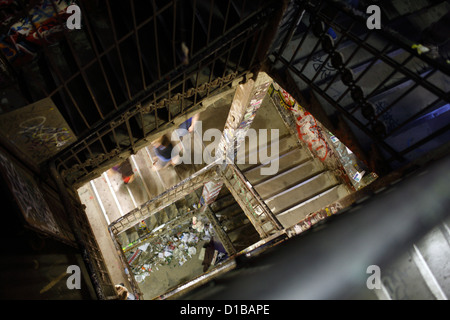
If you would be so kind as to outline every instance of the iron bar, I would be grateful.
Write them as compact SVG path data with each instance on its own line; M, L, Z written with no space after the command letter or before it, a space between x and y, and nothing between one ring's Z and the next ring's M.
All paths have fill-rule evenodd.
M243 0L242 3L242 5L240 13L239 12L240 21L241 23L244 13L244 9L246 4L246 0Z
M139 38L139 36L136 23L136 15L135 11L134 0L131 0L130 5L131 3L131 9L133 21L133 25L136 43L138 56L142 82L143 86L143 90L146 90L147 87L146 84L145 76L141 50Z
M208 84L210 84L212 81L214 73L215 64L218 58L217 57L218 52L216 51L214 54L214 58L213 60L210 68L210 72L208 80ZM204 96L208 97L209 96L210 86L209 87L208 85L206 95Z
M323 68L324 67L325 67L328 62L331 58L332 55L330 54L328 54L325 60L321 63L320 67L316 70L316 74L314 76L311 80L311 82L314 82L317 77L320 73ZM341 36L338 41L335 45L336 49L338 47L341 42L345 39L345 36ZM350 26L349 30L350 29L353 27L354 23L353 21L351 28Z
M419 83L428 90L440 97L445 97L449 94L442 91L442 90L427 82L423 81L423 79L404 67L403 68L403 64L399 65L396 61L384 55L380 54L377 49L357 37L347 33L346 35L354 42L365 49L385 63L403 74L407 77L414 80L414 81ZM330 26L339 30L343 32L342 28L336 24L330 21ZM438 70L442 71L441 69Z
M379 93L378 90L383 87L384 84L388 82L397 71L395 68L388 76L384 78L384 80L379 83L377 87L372 90L366 97L368 99L370 99L371 98ZM410 55L402 62L402 65L404 65L410 61L413 57L414 56Z
M93 59L80 68L82 69L86 69L94 64L99 59L105 56L115 49L116 45L114 44L103 50L95 59ZM65 80L61 79L61 85L50 93L51 96L55 94L56 92L61 90L64 86L66 84L75 78L80 75L80 69L71 76ZM119 39L118 38L116 43L121 44L126 41L130 37L134 35L134 31L130 31ZM138 32L142 27L143 27L153 20L153 16L140 23L136 28ZM160 14L170 7L170 3L161 8L156 14L156 16ZM88 16L85 12L84 15ZM92 40L94 42L93 37Z
M118 109L116 100L114 96L113 92L104 68L103 64L101 60L101 56L99 54L97 46L95 43L95 38L92 32L90 19L86 19L86 25L88 32L90 40L90 43L94 51L96 58L97 59L92 61L96 61L99 65L102 72L102 75L105 81L107 88L115 109L117 110ZM86 17L87 17L86 10L83 1L80 1L82 14ZM90 63L89 66L91 65Z
M279 50L278 51L278 55L282 55L287 46L290 42L298 24L299 23L300 23L303 17L304 11L303 9L302 11L302 7L299 7L296 12L295 15L295 20L294 18L295 23L291 23L291 26L287 34L284 39L282 44ZM275 61L273 62L274 64L277 62L277 58L275 56ZM293 53L296 54L296 53L297 52Z
M347 68L348 65L356 54L361 48L362 47L357 46L356 48L348 58L342 66L342 69ZM377 59L371 59L369 66L365 68L361 74L355 79L355 83L357 83L368 70L371 67L376 63ZM335 81L340 74L339 72L335 72L335 74L331 80L328 84L324 89L323 91L326 92L331 86ZM371 34L372 33L367 33L367 38L364 39L364 41L367 41ZM383 52L387 49L389 45L388 45L381 51ZM348 91L349 89L348 87L345 93L345 95ZM317 85L320 86L320 84Z
M131 101L132 97L127 77L124 66L121 52L116 33L116 30L114 24L114 20L112 16L112 13L110 5L110 0L106 0L106 5L108 13L109 20L110 22L115 45L117 51L119 62L121 69L128 97Z
M106 147L105 146L103 141L101 137L99 132L96 132L96 134L97 136L95 141L100 141L100 143L102 147L104 153L107 153L108 152Z
M378 114L374 117L377 119L382 115L389 110L396 104L401 100L419 85L419 84L416 83L398 97L388 106L385 108ZM433 73L437 71L438 70L432 70L428 72L428 74L423 78L425 79L432 75Z
M126 126L127 131L130 142L131 149L133 152L137 152L135 151L134 138L130 127L129 120L131 118L128 118L124 120L124 122Z
M447 124L447 125L439 129L438 130L419 141L409 147L405 149L400 152L401 155L404 155L414 150L428 142L441 135L447 132L450 128L450 124Z
M193 48L194 44L194 36L195 32L194 31L196 15L196 0L194 0L193 3L192 11L193 11L192 19L191 32L191 39L190 50L189 54L192 59L193 56L193 52L194 52Z
M387 77L377 85L377 87L372 90L365 98L366 100L371 98L381 93L379 91L384 84L388 82L391 78L397 71L394 68L394 72L393 70L388 77ZM365 69L357 79L355 82L359 81L363 75L367 73L370 69L370 67ZM345 94L347 94L350 89L348 88L347 88L343 95L336 101L340 101L342 99ZM411 54L408 58L403 61L402 64L406 64L412 58ZM352 114L357 111L359 105L356 105L352 111L350 113ZM373 59L374 63L380 60L376 59ZM346 108L350 109L354 106L351 105Z
M177 64L176 53L177 52L176 47L176 35L175 37L176 31L176 24L177 14L176 16L177 9L176 4L176 0L174 0L173 3L173 16L172 35L172 41L173 59L173 68L176 68Z
M259 31L258 39L255 46L252 54L250 60L249 65L252 66L253 66L254 60L257 54L259 54L258 49L260 46L261 42L264 37L264 33L260 32Z
M157 8L156 5L155 0L152 0L153 14L153 22L154 34L156 50L156 58L158 75L158 79L161 79L161 77L160 62L159 51L158 34L157 29L157 23L156 12Z
M210 12L208 21L207 36L206 41L206 45L210 45L209 44L211 29L212 18L214 10L214 0L211 0L210 3Z
M90 85L86 74L85 69L81 69L81 63L79 58L75 51L74 47L73 46L72 41L68 35L68 30L67 32L66 28L62 28L64 37L69 47L71 54L73 57L77 66L77 67L80 71L81 76L87 89L90 96L102 120L104 117L97 100L94 94ZM64 21L61 21L61 17L60 19L54 0L51 0L51 2L56 18L60 25L64 25Z
M385 137L386 138L390 136L402 128L406 125L410 123L415 119L426 112L434 108L435 105L438 104L439 101L443 101L439 98L438 98L435 100L423 109L421 110L417 113L410 117L402 123L388 133Z
M309 24L306 31L304 33L302 38L299 42L290 60L289 59L289 64L290 66L293 62L294 57L296 56L300 49L307 37L312 27L312 24ZM299 23L301 23L301 21L303 18L303 16L306 11L307 10L304 10L300 19L301 19ZM282 51L281 54L279 55L282 55Z
M308 79L295 68L291 66L289 69L295 74L303 81L308 84L328 102L344 115L362 131L370 137L390 153L398 160L402 160L402 157L391 147L383 141L378 138L374 133L367 129L368 128L359 121L353 117L351 115L348 111L337 103L330 97L313 83L310 83L309 79ZM287 61L282 57L278 58L287 66Z
M224 20L224 25L222 31L223 35L224 34L226 30L226 26L227 24L228 18L231 2L233 0L228 0L228 3L226 12Z

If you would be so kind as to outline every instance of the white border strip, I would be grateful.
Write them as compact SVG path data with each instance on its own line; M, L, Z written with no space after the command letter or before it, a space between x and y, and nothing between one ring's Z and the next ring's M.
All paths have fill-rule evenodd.
M121 207L119 202L114 191L110 181L108 177L106 172L103 173L103 174L107 183L111 193L121 215L122 217L124 214Z
M150 192L142 174L139 167L138 166L134 155L131 155L130 157L133 162L134 165L137 170L138 173L143 183L145 189L150 200L152 197L152 196Z
M414 243L413 248L412 257L420 272L425 282L435 297L439 300L448 300L448 299L434 276L425 260L416 245Z
M153 159L150 152L148 148L148 146L146 146L145 149L148 155L151 162L151 166L153 167L154 166L153 161ZM155 170L156 173L159 178L160 181L162 185L164 190L166 190L167 189L165 185L163 180L162 179L158 170Z
M128 192L135 207L136 209L138 206L134 198L134 196L133 196L131 191L128 185L125 185Z
M93 184L93 180L91 180L90 183L96 198L97 202L98 202L102 212L107 222L108 226L110 225L110 221L108 217L105 209L102 202L100 197L98 193L94 183Z

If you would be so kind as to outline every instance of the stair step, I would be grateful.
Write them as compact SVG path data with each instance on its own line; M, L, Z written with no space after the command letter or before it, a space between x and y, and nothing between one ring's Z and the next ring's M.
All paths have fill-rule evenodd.
M124 213L121 207L119 207L114 198L103 175L93 181L93 183L100 199L105 209L107 215L111 223L121 217Z
M242 209L237 202L236 202L231 205L227 207L225 207L221 209L215 213L219 220L225 219L224 220L230 219L237 215L238 215L244 211Z
M164 191L164 187L163 187L159 178L156 172L152 170L151 161L145 147L141 149L134 156L134 161L139 168L140 172L142 176L143 184L144 182L150 194L149 197L150 199L155 197Z
M228 214L226 219L220 222L222 226L227 233L233 232L233 231L241 226L246 223L248 219L247 218L240 207L238 213L240 213L240 214L236 214L232 216L228 216Z
M289 135L279 137L278 146L278 151L276 154L272 154L272 149L273 141L267 146L254 146L249 150L246 151L244 159L243 164L237 162L237 165L241 171L246 171L261 165L261 160L259 156L259 152L264 152L268 156L274 158L278 156L286 153L296 148L300 148L296 138ZM251 161L254 162L252 158L256 158L256 163L248 163ZM243 152L242 150L238 152L238 159L240 159L239 153Z
M152 215L146 219L145 220L147 226L150 231L157 227L158 225L158 223L156 215L158 213Z
M324 191L333 187L338 184L338 181L331 171L327 171L317 175L281 192L265 201L268 206L273 213L277 214L301 203L311 198Z
M247 219L247 223L243 224L235 229L227 233L228 236L237 250L239 251L260 240L260 237L251 223Z
M210 206L213 211L213 212L217 213L222 210L222 209L232 205L237 202L236 201L230 192L228 195L222 197L215 200Z
M285 190L293 186L299 182L306 180L316 175L325 170L324 165L319 160L315 159L311 159L292 168L285 171L258 184L254 185L254 188L263 199L269 198L277 194L281 190Z
M277 218L284 228L290 227L294 225L306 217L310 213L314 212L344 197L348 195L349 191L346 186L342 185L337 185L307 200L276 215Z
M442 224L440 228L435 228L419 241L417 242L412 250L415 252L415 263L420 269L433 292L438 299L444 299L450 297L450 279L449 275L450 265L450 246L448 241L450 238L449 230Z
M303 149L296 148L289 151L281 155L278 160L278 174L290 169L295 166L299 165L307 161L312 159L311 155ZM264 181L272 178L274 176L268 175L261 175L261 168L270 167L271 163L256 166L244 172L244 174L247 179L251 184L256 185Z
M176 218L180 214L178 209L175 204L172 204L170 205L164 209L169 220L172 220Z

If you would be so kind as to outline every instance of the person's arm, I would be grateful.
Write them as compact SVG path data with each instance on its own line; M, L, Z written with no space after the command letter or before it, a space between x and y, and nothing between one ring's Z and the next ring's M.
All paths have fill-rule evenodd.
M199 114L197 114L193 116L191 121L191 125L188 130L189 132L193 132L195 124L197 121L199 117Z

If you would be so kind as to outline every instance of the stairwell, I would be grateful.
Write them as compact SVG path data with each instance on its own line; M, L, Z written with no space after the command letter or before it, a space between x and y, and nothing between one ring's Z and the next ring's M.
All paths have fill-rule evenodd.
M290 132L277 111L270 97L266 97L254 120L251 128L256 130L263 129L278 129L280 138L276 141L272 140L270 145L261 144L261 139L257 146L245 147L245 164L236 164L240 170L284 228L289 228L305 218L309 214L326 206L350 194L351 190L323 162L310 151L306 145ZM249 159L265 148L270 160L262 161L258 160L257 164L249 164ZM261 169L270 167L274 162L278 162L278 172L273 175L261 175ZM273 147L276 142L278 146L278 151Z

